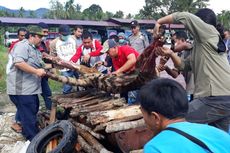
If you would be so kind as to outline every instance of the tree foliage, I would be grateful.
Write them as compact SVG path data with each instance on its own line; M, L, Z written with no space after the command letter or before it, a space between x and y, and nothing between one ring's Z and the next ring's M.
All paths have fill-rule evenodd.
M93 4L91 6L83 11L83 19L92 20L102 20L104 16L103 10L102 9L99 5Z
M116 12L113 17L116 18L124 18L124 14L123 11L120 10Z
M223 10L220 14L217 15L218 21L225 27L223 28L230 29L230 11Z
M174 12L181 11L187 11L193 13L199 9L201 8L205 8L207 5L206 3L210 1L208 0L169 0L145 0L145 6L140 11L138 15L136 16L139 18L145 18L152 19L152 18L156 19Z
M19 10L18 17L19 17L23 18L24 16L25 11L23 7L22 6Z

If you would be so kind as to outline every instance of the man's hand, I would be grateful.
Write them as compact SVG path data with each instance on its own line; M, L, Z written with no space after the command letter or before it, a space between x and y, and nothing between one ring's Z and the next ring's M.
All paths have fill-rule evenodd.
M167 66L165 65L161 65L160 63L157 67L157 70L160 72L165 70Z
M157 21L153 30L153 34L154 38L158 38L160 34L159 32L161 24L160 25Z
M95 63L93 67L95 67L96 68L101 66L105 64L104 63L103 61L99 61Z
M83 60L86 64L89 60L90 58L90 56L91 55L87 54L83 56Z
M174 52L170 49L166 47L158 47L157 49L156 47L156 52L155 52L157 56L165 56L170 57L173 53Z
M44 69L36 69L36 70L35 74L40 77L42 77L46 75L46 73Z

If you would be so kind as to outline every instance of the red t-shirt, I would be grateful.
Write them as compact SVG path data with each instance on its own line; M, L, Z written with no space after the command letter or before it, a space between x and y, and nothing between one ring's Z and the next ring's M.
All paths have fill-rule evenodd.
M19 40L15 40L17 41L13 41L10 46L9 48L9 52L11 52L11 51L15 45L15 44L19 42Z
M92 47L92 52L88 54L90 54L90 56L98 56L102 53L99 52L101 51L103 47L102 46L98 40L93 40L92 44L93 42L91 49ZM78 60L79 59L81 58L84 45L82 43L82 45L78 47L76 52L74 56L72 57L70 61L72 61L76 63Z
M112 58L112 62L115 70L117 70L123 66L127 61L128 59L127 60L128 55L132 54L133 53L135 54L136 58L139 56L139 53L133 48L127 45L123 45L125 46L118 46L118 57L114 58ZM132 69L136 66L134 65L132 65L134 66L129 69L125 71L128 72L131 70L134 70Z

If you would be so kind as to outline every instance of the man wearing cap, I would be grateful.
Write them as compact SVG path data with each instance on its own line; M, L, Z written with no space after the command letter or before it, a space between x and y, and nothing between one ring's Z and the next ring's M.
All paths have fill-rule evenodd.
M132 34L131 35L129 38L130 45L141 54L145 48L149 45L149 41L146 35L140 32L140 26L138 22L138 21L135 20L130 23L131 25Z
M42 56L40 52L37 48L40 44L43 36L42 29L37 26L30 26L29 29L29 38L18 42L12 50L11 53L13 61L8 74L7 75L7 93L12 101L16 106L21 123L22 127L22 133L25 137L27 139L31 141L34 136L39 132L37 125L37 118L36 116L39 109L39 101L38 94L41 94L41 77L45 76L45 71L42 67Z
M107 53L112 59L112 61L115 71L111 73L118 75L122 73L128 73L134 70L137 59L139 55L139 53L133 48L127 45L119 46L113 39L109 39L103 43L103 48L101 51L101 53ZM123 92L125 93L121 93L121 97L124 97L128 103L128 92Z
M46 77L43 77L41 82L42 92L41 96L43 97L45 104L47 110L51 110L52 102L50 97L52 96L52 93L48 83L48 77L44 76ZM44 36L43 36L40 46L38 48L42 54L46 53L49 54L49 49L48 51L49 46L48 45L48 41L46 39L48 35L49 30L49 26L43 22L39 22L41 23L38 23L38 26L42 28L42 32ZM45 60L44 60L45 62L47 61Z
M52 41L50 44L50 49L51 55L56 56L65 61L69 61L76 52L76 42L70 34L71 34L70 27L67 25L60 25L59 30L59 32L60 36ZM65 68L65 69L60 70L61 74L61 75L69 77L78 77L78 74L75 72ZM64 84L63 89L63 94L67 94L71 92L72 88L72 86L67 84Z
M103 48L101 51L101 53L108 53L108 55L112 58L112 62L115 69L115 72L112 73L117 74L133 71L135 69L135 65L137 60L137 58L139 55L139 53L133 48L127 45L122 46L118 46L118 45L113 39L109 39L103 43Z

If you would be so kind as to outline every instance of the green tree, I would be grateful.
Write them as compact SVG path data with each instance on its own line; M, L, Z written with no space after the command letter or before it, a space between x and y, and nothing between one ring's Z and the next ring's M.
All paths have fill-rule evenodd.
M50 0L50 3L51 7L47 14L45 16L46 18L61 19L65 19L66 16L63 4L61 3L57 0Z
M23 7L22 6L19 10L19 12L18 17L19 17L23 18L24 16L25 11Z
M115 15L111 12L107 11L106 10L104 19L108 19L113 17Z
M132 19L133 17L133 16L130 12L126 17L126 19Z
M218 22L219 22L225 27L223 28L230 29L230 11L224 10L219 14L217 16Z
M92 20L102 20L104 16L103 10L102 9L99 5L93 4L91 6L83 11L83 19Z
M29 16L28 17L32 18L36 18L35 12L30 10L29 12Z
M209 2L209 0L145 0L145 6L140 10L138 15L136 17L152 19L152 18L156 19L174 12L181 11L188 11L192 13L193 13L198 10L197 9L201 8L205 8L207 6L207 2Z
M113 17L116 18L124 18L124 14L123 11L120 10L116 12Z
M66 19L79 19L81 18L81 14L80 9L81 11L81 6L79 4L75 5L74 2L74 0L68 0L65 4L64 8L65 10Z

